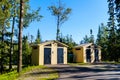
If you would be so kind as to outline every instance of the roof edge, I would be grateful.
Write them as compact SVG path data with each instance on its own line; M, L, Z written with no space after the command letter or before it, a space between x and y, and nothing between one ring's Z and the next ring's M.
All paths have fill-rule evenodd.
M31 46L35 46L44 45L46 43L52 43L53 42L54 43L55 42L62 45L66 47L67 47L69 46L64 43L60 42L56 40L48 40L39 44L34 44Z

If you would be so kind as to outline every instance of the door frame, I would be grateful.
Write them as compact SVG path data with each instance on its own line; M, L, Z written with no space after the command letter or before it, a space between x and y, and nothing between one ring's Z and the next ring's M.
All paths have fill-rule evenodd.
M51 64L51 47L44 47L44 64ZM46 60L45 57L46 59L45 54L45 49L50 49L50 53L48 54L49 56L48 55L49 59L49 63L46 63L45 60Z
M57 64L64 64L64 48L62 47L57 47ZM58 49L62 49L62 53L61 54L59 54ZM61 59L61 57L58 56L61 55L62 54L62 60L58 60Z

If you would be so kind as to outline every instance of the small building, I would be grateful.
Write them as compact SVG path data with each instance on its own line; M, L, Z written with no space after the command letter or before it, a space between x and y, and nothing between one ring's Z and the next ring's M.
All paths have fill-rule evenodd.
M68 46L63 43L59 42L60 41L50 40L52 41L47 41L40 44L36 44L32 45L32 57L31 55L32 60L33 61L31 61L33 65L37 65L52 64L67 64L67 48Z
M92 43L85 43L87 44L82 44L78 46L75 46L73 49L73 53L74 57L73 61L74 59L74 62L89 63L97 62L101 61L101 47L99 46L97 46Z

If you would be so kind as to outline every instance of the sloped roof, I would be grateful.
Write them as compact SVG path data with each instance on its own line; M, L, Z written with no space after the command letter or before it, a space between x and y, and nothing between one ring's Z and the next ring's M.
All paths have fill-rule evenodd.
M86 44L81 44L77 46L73 47L75 48L82 47L94 46L94 48L101 48L101 47L92 43L84 43Z
M77 46L75 46L75 48L80 47L87 47L93 45L93 43L84 43L86 44L81 44Z
M54 40L48 40L39 44L34 44L33 46L46 45L53 43L57 43L63 46L68 47L67 45L61 42Z

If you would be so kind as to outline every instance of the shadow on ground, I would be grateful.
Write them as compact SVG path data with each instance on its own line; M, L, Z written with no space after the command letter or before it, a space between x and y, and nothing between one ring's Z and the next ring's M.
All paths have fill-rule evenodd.
M75 66L65 65L47 65L48 67L53 69L57 71L58 72L60 77L59 80L64 79L64 80L67 79L67 80L69 79L73 79L77 80L82 79L88 79L103 80L103 79L110 80L120 80L120 77L118 77L120 74L120 66L116 65L112 65L109 64L102 66L95 65L92 67ZM41 74L55 73L54 72L54 71L49 71L51 72L45 72Z

